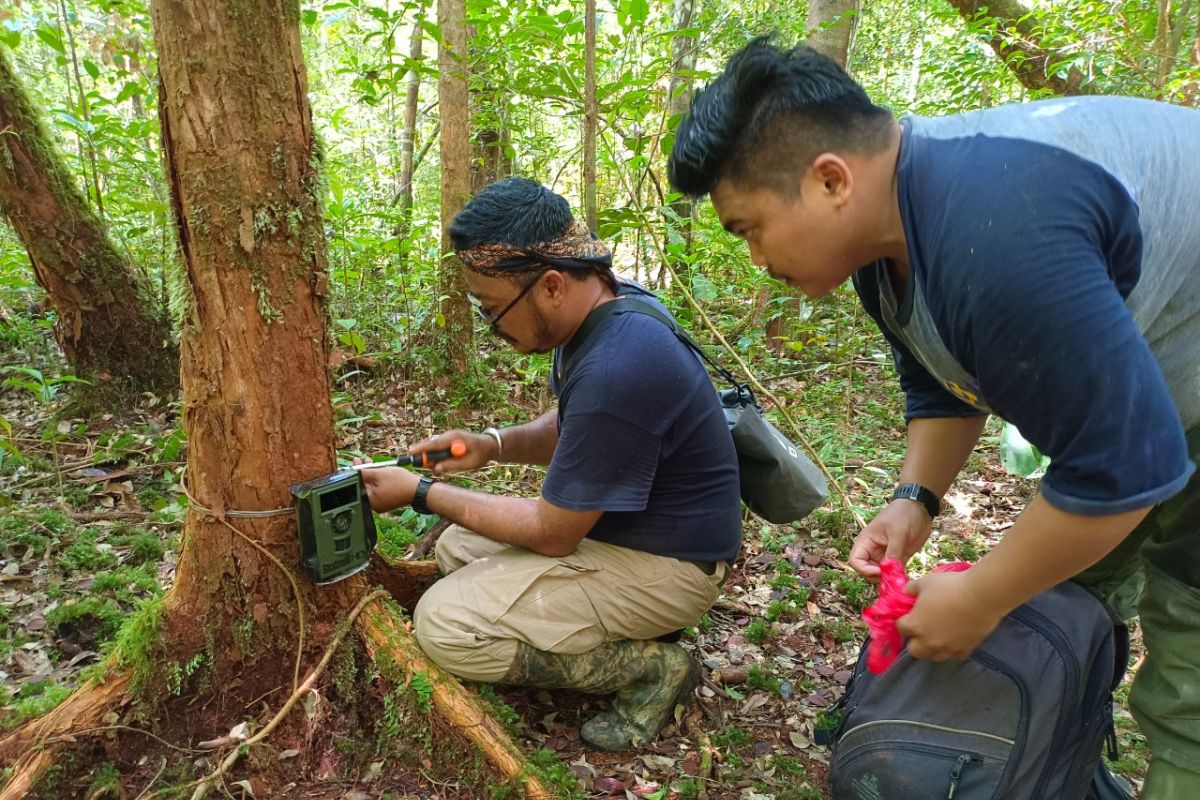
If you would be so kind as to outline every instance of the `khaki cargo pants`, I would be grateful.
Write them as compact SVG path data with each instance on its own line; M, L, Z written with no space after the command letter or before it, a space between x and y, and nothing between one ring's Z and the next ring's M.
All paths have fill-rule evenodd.
M573 654L584 653L608 641L627 639L653 639L696 623L715 601L729 567L718 561L712 576L693 563L584 539L573 553L561 558L547 557L519 547L500 544L454 524L441 535L435 551L443 575L422 597L413 613L415 635L424 652L441 667L461 677L482 682L498 682L506 675L521 642L546 652Z
M1149 744L1153 756L1200 775L1200 469L1181 493L1157 507L1112 553L1077 577L1080 582L1095 587L1126 620L1138 614L1147 655L1134 681L1130 696L1130 708ZM1200 428L1188 434L1189 451L1194 461L1200 462Z

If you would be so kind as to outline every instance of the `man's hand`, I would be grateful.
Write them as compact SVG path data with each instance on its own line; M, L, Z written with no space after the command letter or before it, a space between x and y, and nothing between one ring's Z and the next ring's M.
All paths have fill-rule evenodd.
M908 584L905 592L918 598L912 610L897 621L897 629L906 640L907 649L913 657L942 661L967 658L999 624L1005 612L992 607L974 591L971 570L961 572L931 573Z
M449 449L456 440L464 442L468 448L462 457L456 458L452 457L434 464L429 471L439 475L455 472L478 469L484 466L497 456L497 443L491 436L459 429L454 429L410 445L408 450L410 454L418 454L422 452L443 449Z
M407 469L396 467L380 467L361 471L369 502L374 512L381 513L405 506L411 505L420 477Z
M932 522L926 510L918 503L908 500L893 500L860 533L850 551L848 562L851 567L873 583L877 583L880 577L879 564L886 558L894 558L904 564L922 547L930 535Z

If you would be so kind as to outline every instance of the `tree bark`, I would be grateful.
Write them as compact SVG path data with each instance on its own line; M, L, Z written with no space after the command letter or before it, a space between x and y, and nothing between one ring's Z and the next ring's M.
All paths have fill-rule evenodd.
M695 70L697 41L695 36L678 33L692 28L697 0L675 0L673 11L673 28L676 33L671 43L672 49L671 75L668 88L668 126L673 130L688 110L692 93L693 79L692 74ZM671 204L671 215L666 224L678 228L683 244L684 258L677 260L673 267L678 278L683 278L688 270L692 239L693 204L687 196L682 196Z
M417 66L422 59L423 39L423 30L420 17L413 24L410 41L409 57L413 65L407 76L401 135L401 168L398 207L401 219L398 237L402 240L408 236L411 226L410 222L414 198L413 187L415 168L415 149L420 83L420 71Z
M582 136L583 182L583 200L585 221L589 228L595 232L598 224L597 193L596 187L597 175L597 162L598 108L596 68L596 0L585 0L585 69L584 114Z
M285 509L293 504L287 486L332 471L335 463L329 381L325 299L327 276L318 169L295 0L261 0L251 3L213 3L208 0L152 0L152 11L162 89L160 112L168 185L191 296L182 334L183 418L189 441L188 485L195 502L187 518L166 633L188 651L215 639L217 680L246 672L252 657L231 635L230 619L251 619L270 667L255 672L277 687L285 675L278 654L295 639L301 623L291 581L264 553L223 524L227 512ZM259 519L235 518L232 524L247 537L295 564L299 557L291 513ZM299 583L303 607L329 622L350 603L349 583L322 590L305 581Z
M178 387L178 358L165 311L156 307L149 283L117 249L64 166L51 137L17 77L7 54L0 48L0 212L8 219L29 255L37 282L46 292L58 316L54 335L76 375L131 392L171 393Z
M806 44L819 52L832 58L845 69L854 33L857 28L858 13L860 8L859 0L810 0L807 19L808 35Z
M805 44L834 60L842 69L848 69L850 51L857 26L859 5L858 0L810 0L807 19L808 37ZM796 290L787 290L785 302L766 323L764 328L765 342L770 350L780 356L791 356L797 354L787 346L791 337L792 321L799 313L804 296ZM755 305L764 309L772 308L765 294L770 290L763 289L764 294Z
M470 193L470 117L465 0L438 0L438 25L442 35L438 56L440 117L442 259L440 265L441 312L445 321L445 334L442 338L447 364L455 374L463 374L469 365L473 336L472 319L459 262L453 250L448 232L453 219L466 203Z
M969 22L982 14L992 18L996 25L996 34L989 40L989 45L1025 87L1031 90L1048 90L1059 95L1071 95L1092 94L1095 90L1080 70L1072 68L1062 75L1050 75L1047 68L1054 62L1055 54L1041 46L1036 20L1030 17L1031 9L1025 7L1017 0L950 0L951 5Z

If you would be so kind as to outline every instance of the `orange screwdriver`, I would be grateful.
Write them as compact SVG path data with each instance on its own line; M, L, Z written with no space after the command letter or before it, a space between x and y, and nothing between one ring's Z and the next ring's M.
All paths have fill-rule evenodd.
M460 439L455 439L448 448L424 451L414 454L405 454L394 459L354 465L353 469L358 470L392 466L414 466L424 468L431 468L435 463L452 458L462 457L467 451L466 443Z

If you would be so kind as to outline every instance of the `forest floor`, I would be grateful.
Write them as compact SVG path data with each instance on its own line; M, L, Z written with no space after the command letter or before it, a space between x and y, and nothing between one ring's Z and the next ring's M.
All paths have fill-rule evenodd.
M654 744L634 753L598 753L580 744L577 726L606 701L570 693L506 688L498 691L508 723L524 746L551 751L578 779L580 797L813 800L826 797L827 750L812 740L822 713L836 702L852 672L866 628L859 616L875 590L845 567L845 559L856 529L852 515L831 503L802 522L778 527L746 515L743 550L716 606L681 641L706 668L697 698ZM26 385L12 384L0 391L0 418L11 425L0 451L0 732L53 707L74 689L82 669L99 661L123 622L141 601L161 594L173 578L185 501L178 484L187 453L174 404L151 397L125 413L74 419L66 409L66 388L26 374ZM473 397L448 396L445 388L381 371L377 375L344 369L335 386L340 454L385 454L452 424L474 429L528 419L548 402L544 384L506 362L491 369ZM839 383L828 373L782 379L771 388L782 396L804 398L805 431L823 450L841 453L832 467L855 505L869 517L892 487L904 434L888 368L871 361L859 363L852 384ZM944 560L975 560L996 542L1037 487L1034 482L1008 475L1001 466L992 428L948 498L948 508L913 568L920 572ZM325 780L283 781L277 778L258 785L257 797L431 798L472 796L452 787L400 788L377 775L327 775ZM477 489L535 496L541 474L537 469L499 465L462 480ZM1123 757L1115 768L1137 782L1144 772L1145 744L1125 709L1128 680L1118 693L1117 717ZM429 524L409 512L380 519L380 550L402 558ZM250 797L248 786L229 784L230 797Z

